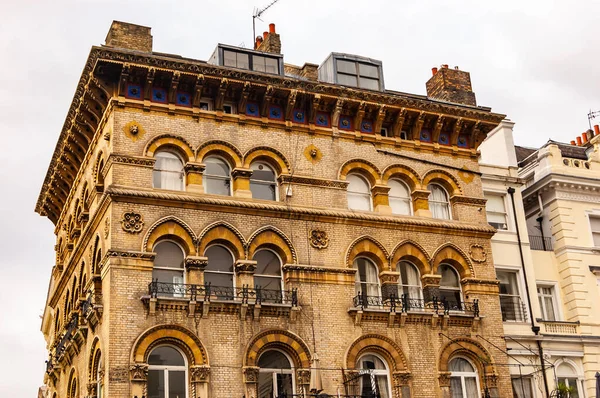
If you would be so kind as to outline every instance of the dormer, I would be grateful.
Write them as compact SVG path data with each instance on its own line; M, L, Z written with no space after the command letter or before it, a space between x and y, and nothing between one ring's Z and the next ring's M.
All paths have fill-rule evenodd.
M218 45L208 62L210 64L270 74L279 75L284 75L283 59L283 55L253 50L221 44Z
M355 55L340 53L331 53L325 61L320 66L318 72L319 80L323 82L364 89L379 91L384 91L384 84L382 66L381 61Z

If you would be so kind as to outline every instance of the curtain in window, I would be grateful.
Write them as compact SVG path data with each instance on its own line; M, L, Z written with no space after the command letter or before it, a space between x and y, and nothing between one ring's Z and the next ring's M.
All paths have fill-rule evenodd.
M444 189L439 186L435 184L430 184L427 189L431 192L429 198L429 205L432 217L440 219L450 219L450 214L448 200L447 195Z
M355 260L355 266L358 270L356 277L356 294L366 294L367 296L378 297L379 295L379 288L378 269L371 261L365 258L359 258Z
M348 175L347 180L349 184L347 190L348 205L349 209L358 210L371 210L371 201L370 188L368 183L361 177L357 175Z
M156 161L153 174L153 179L154 187L163 189L178 190L183 190L183 164L180 158L175 154L168 152L160 152L156 154Z
M417 269L414 265L410 263L405 261L401 261L398 265L398 270L400 273L399 284L400 282L400 288L399 295L408 295L409 298L414 299L420 299L422 298L419 273Z
M411 204L410 193L408 187L403 183L399 181L395 180L389 180L388 184L390 188L389 195L389 203L393 213L398 214L411 215Z
M512 382L513 394L514 398L533 398L531 379L527 377L521 378L512 378Z

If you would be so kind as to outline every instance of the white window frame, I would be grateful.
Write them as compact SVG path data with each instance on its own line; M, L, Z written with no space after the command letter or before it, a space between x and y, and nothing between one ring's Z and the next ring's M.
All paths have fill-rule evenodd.
M186 396L185 398L189 397L188 368L188 363L186 355L177 347L172 345L166 344L162 344L153 348L155 349L159 347L167 346L176 350L181 354L184 361L184 365L180 366L174 365L169 365L165 366L159 365L148 365L148 370L164 370L164 379L165 383L164 388L165 398L176 398L174 397L169 397L169 379L168 374L169 370L179 371L184 370L185 372L185 392Z
M174 287L173 297L177 298L181 298L185 296L185 291L186 277L185 266L181 268L167 267L163 267L157 266L153 264L153 269L163 270L170 271L181 271L182 277L181 291L177 293L177 289L175 287L176 283L173 283ZM181 245L177 242L171 239L160 239L153 247L153 251L156 252L155 250L158 245L164 242L170 242L176 245L181 250L183 255L184 263L185 264L185 259L186 255L185 251Z
M357 362L359 375L361 372L365 372L361 374L371 374L375 376L384 376L387 378L387 382L388 392L387 390L388 397L392 398L393 397L391 389L392 387L392 381L390 375L390 369L388 364L386 360L379 355L373 352L368 351L361 355ZM369 370L363 369L362 362L366 356L373 356L379 359L384 365L385 369L377 369ZM362 392L362 387L363 379L361 376L359 384L361 388L358 390Z
M236 286L236 282L237 276L235 270L235 266L236 258L231 250L226 246L222 244L218 243L214 243L209 245L204 251L203 255L208 258L206 253L210 248L214 246L218 246L223 248L227 250L231 256L232 260L232 272L214 271L205 269L209 266L204 269L204 274L208 273L211 274L223 274L232 275L232 287L235 292ZM229 287L227 286L218 286L221 287Z
M210 98L204 98L204 97L200 99L200 104L205 103L208 105L208 109L202 111L214 111L214 104L212 99Z
M373 211L373 207L372 194L371 189L372 189L371 185L367 179L361 175L357 173L349 173L346 178L347 180L349 176L355 176L363 180L366 184L368 189L368 193L358 192L349 190L349 186L348 184L347 195L348 209L356 211ZM355 209L350 206L350 201L348 197L352 195L366 197L368 194L369 200L369 209L366 210L362 209Z
M594 211L592 212L588 212L587 217L588 215L588 221L590 233L591 242L591 246L595 248L600 248L600 245L596 245L594 238L594 236L596 233L599 237L600 240L600 230L596 231L593 229L591 221L592 218L596 219L600 222L600 211Z
M154 159L161 153L167 153L174 156L178 158L181 163L182 167L181 171L177 172L170 170L164 170L156 168L156 161L153 168L152 185L153 188L164 190L186 191L186 187L185 168L186 163L182 157L175 151L168 148L163 147L156 150L154 154ZM166 175L170 175L179 174L181 181L180 189L172 189L160 187L156 187L154 184L154 172L163 173L170 173Z
M353 269L356 269L355 280L355 292L357 295L361 293L363 284L368 285L375 285L375 282L364 282L360 280L360 274L358 268L357 260L364 259L373 266L375 267L377 276L376 278L377 290L377 297L382 297L381 288L381 282L379 276L379 272L380 272L379 268L375 262L367 257L363 256L357 256L353 261ZM369 290L367 285L367 292Z
M461 305L465 303L465 299L463 294L461 280L461 276L457 269L449 263L445 262L441 262L438 266L438 268L442 266L443 265L445 265L451 268L455 273L458 278L458 288L445 286L442 288L441 284L441 280L440 278L440 283L439 290L452 291L459 291L460 293L460 303ZM437 268L436 270L436 275L437 273ZM441 272L439 275L441 276ZM441 299L441 297L438 298Z
M409 213L407 214L399 213L395 213L392 208L392 214L403 215L407 215L412 216L413 214L413 207L412 202L411 191L410 186L400 179L398 178L392 178L388 181L388 185L389 185L389 181L394 181L400 184L401 184L407 189L408 195L406 198L394 196L389 196L389 200L390 199L394 198L395 199L404 201L405 199L408 203ZM391 203L390 206L391 208Z
M263 251L268 251L272 253L276 256L279 261L280 267L280 275L278 279L280 280L280 289L282 293L284 290L283 269L282 271L283 263L283 262L280 256L274 251L270 249L266 248L261 248L254 253L253 258L258 252ZM266 278L277 279L273 276L271 276L263 274L256 274L255 272L254 277L262 277Z
M281 350L274 348L270 348L264 351L262 355L269 351L276 351L282 354L286 357L290 364L290 369L263 368L259 367L259 373L272 373L274 391L276 394L277 390L277 374L290 374L292 382L292 391L296 391L295 370L294 363L288 354ZM259 357L256 362L258 365ZM259 387L257 382L257 384L257 390Z
M506 229L498 229L498 232L514 232L512 220L512 212L509 211L508 195L504 192L500 192L491 190L486 190L484 193L484 198L488 198L490 196L500 197L504 205L504 213L491 212L497 214L504 214L505 219L506 223ZM486 220L488 212L486 207Z
M405 287L409 287L418 288L419 292L418 297L411 297L411 299L415 299L422 300L423 298L423 291L421 281L421 276L419 268L412 262L407 260L400 259L396 265L396 270L399 274L398 283L398 289L399 297L404 294L403 289ZM401 281L401 272L399 268L401 263L406 263L413 267L417 271L418 279L418 285L411 285L404 283L406 281Z
M557 296L559 293L558 287L559 289L558 283L551 281L541 281L537 280L536 283L536 295L538 298L538 304L539 302L539 288L552 288L552 303L554 307L555 313L555 321L560 321L565 318L563 318L562 310L559 304L559 297ZM542 320L549 321L546 317L545 305L541 306L540 309ZM542 299L542 303L544 302Z
M522 315L526 318L533 313L532 312L527 303L527 299L523 297L523 292L525 292L524 278L522 273L519 268L504 266L496 266L495 268L496 272L500 271L501 272L507 272L516 273L518 295L522 302L524 306L525 313ZM519 323L526 322L525 320L519 321L508 320L504 322L508 322Z
M253 165L261 165L270 169L274 173L275 178L273 182L269 182L261 180L253 180L252 176L250 176L250 184L255 183L253 184L266 185L274 185L275 198L271 201L279 201L279 187L277 179L278 178L277 173L273 167L269 164L265 162L261 161L255 161L250 164L250 168L251 170Z
M235 104L230 102L224 102L223 107L223 113L228 114L237 114L237 110ZM231 112L227 113L226 111L225 113L225 108L226 106L230 108Z
M567 358L563 358L554 363L555 368L557 371L556 378L557 388L558 386L559 379L575 378L577 379L579 398L586 398L585 377L581 371L579 366L573 361ZM564 363L571 367L574 371L575 375L563 375L561 376L558 372L558 368ZM567 384L568 386L568 379Z
M480 398L481 394L481 389L479 379L478 368L474 365L472 361L465 357L461 356L456 356L451 358L451 359L448 363L457 358L459 358L467 361L475 370L474 372L463 372L451 371L450 377L460 377L461 383L463 394L463 398ZM465 378L467 377L474 377L476 381L477 391L478 397L466 397L466 389Z
M535 386L536 379L530 374L524 375L520 375L515 373L511 373L511 385L512 386L514 391L513 380L521 380L521 381L524 385L529 386L529 391L531 391L531 398L535 398L538 396L537 391L536 384Z
M227 177L209 174L206 174L206 170L203 174L203 184L204 192L211 195L228 196L209 192L207 190L207 179L216 179L230 182L229 183L229 196L233 196L233 184L232 177L231 172L232 174L232 169L231 165L227 160L220 156L211 154L207 156L203 159L203 163L207 159L214 158L218 159L224 162L229 168L229 176Z
M450 196L447 190L440 184L433 182L428 184L427 189L430 193L429 197L428 198L428 205L432 203L439 204L444 204L447 206L448 210L448 216L449 214L448 220L452 220L453 218L452 213L452 209L450 203ZM430 185L434 185L442 189L445 194L446 198L445 202L436 201L431 199L432 191L428 189ZM446 219L444 218L435 218L438 219ZM431 210L431 206L429 206L430 212Z

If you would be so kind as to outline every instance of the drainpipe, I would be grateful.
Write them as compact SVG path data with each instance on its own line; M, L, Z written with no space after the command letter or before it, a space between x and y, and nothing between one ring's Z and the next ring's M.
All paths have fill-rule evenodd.
M527 302L531 313L532 309L531 300L523 252L519 226L514 195L516 189L509 187L507 191L510 194L515 222L519 250L522 269L525 282ZM550 397L550 392L546 372L542 343L540 340L536 339L541 365L541 372L543 376L544 385L547 397ZM533 314L530 314L531 324L531 329L537 337L539 335L540 327L535 324Z
M538 193L537 197L538 199L539 207L540 211L539 216L536 220L538 222L542 241L542 245L545 252L547 249L545 241L545 238L542 221L543 223L543 202L541 197L541 193Z

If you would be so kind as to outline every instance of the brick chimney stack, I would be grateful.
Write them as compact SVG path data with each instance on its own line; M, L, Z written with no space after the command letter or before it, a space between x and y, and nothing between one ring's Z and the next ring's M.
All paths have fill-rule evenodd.
M151 28L124 22L117 21L113 21L105 40L105 46L115 47L145 52L152 52L153 39L151 33Z
M275 24L271 23L269 26L269 32L264 32L263 41L259 43L257 40L258 47L256 49L260 51L277 54L281 54L281 44L280 35L276 33Z
M426 83L427 96L431 98L461 104L476 106L476 101L475 94L472 90L470 76L469 72L462 71L457 68L449 69L447 64L443 64L440 68L432 68L432 72L433 76Z

